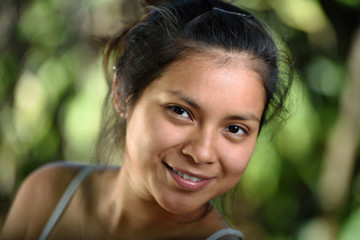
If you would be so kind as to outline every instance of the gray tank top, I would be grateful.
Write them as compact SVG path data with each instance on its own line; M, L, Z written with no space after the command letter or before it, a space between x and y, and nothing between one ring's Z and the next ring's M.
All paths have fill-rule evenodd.
M70 201L77 189L85 178L93 171L104 166L99 165L88 165L81 170L75 177L71 182L60 199L52 214L49 219L42 232L38 240L46 240L62 215ZM227 236L234 236L241 240L243 239L243 234L239 231L235 229L231 228L225 228L227 229L222 229L216 232L205 240L216 240L222 237Z

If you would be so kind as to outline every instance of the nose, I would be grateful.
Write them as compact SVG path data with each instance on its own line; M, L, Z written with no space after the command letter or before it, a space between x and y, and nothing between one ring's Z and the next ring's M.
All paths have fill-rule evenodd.
M210 164L216 161L216 156L215 152L216 146L216 135L214 131L208 130L203 130L193 134L193 135L190 139L190 141L185 144L182 149L182 153L187 156L191 158L195 163L200 164Z

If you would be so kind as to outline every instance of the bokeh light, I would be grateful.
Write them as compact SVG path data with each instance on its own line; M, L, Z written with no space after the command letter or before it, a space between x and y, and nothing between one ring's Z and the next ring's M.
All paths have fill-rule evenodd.
M287 45L280 45L283 51L287 51L294 57L297 70L289 103L291 116L281 129L270 125L262 130L254 155L240 183L233 221L236 226L244 231L247 240L257 239L284 240L296 239L303 240L357 240L360 235L360 147L359 138L349 138L348 126L337 126L348 110L342 102L352 100L346 94L360 92L355 83L359 74L349 74L349 61L356 66L360 64L349 59L351 46L360 40L354 39L359 28L360 0L340 0L330 1L308 0L236 0L234 4L244 6L265 19L265 24L274 25L280 39L284 38ZM30 172L47 163L59 160L89 162L93 161L96 142L101 120L101 110L107 86L102 68L102 49L94 39L114 34L129 20L134 19L140 11L138 7L140 0L103 1L89 0L60 1L48 0L13 1L0 1L0 229L19 185ZM340 175L341 168L328 161L329 146L339 147L339 164L348 154L340 152L347 151L342 145L356 140L353 158L345 159L352 164L352 171L346 186L340 185L345 189L338 207L330 211L323 207L321 199L336 199L330 194L324 194L320 191L319 182L323 181L332 187L340 187L324 178L324 166L334 167ZM330 145L329 138L338 132L342 133L334 137L335 145ZM356 110L345 117L356 119ZM360 136L355 127L351 135Z

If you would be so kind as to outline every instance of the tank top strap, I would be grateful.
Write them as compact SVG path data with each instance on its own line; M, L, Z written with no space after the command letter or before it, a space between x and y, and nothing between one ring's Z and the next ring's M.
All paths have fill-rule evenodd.
M47 238L53 229L63 213L70 201L76 191L80 185L83 181L91 172L100 167L99 165L89 165L80 170L74 178L70 183L59 201L56 206L53 212L45 226L39 238L39 240L43 240L47 239Z
M229 235L237 237L240 240L244 239L244 237L243 233L238 230L231 228L224 228L226 229L222 229L216 232L206 239L207 240L216 240L222 237Z

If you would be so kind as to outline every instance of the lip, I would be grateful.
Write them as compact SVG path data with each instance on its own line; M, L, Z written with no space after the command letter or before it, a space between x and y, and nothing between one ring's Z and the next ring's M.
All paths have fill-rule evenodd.
M169 173L172 178L182 189L190 191L198 191L200 190L210 183L213 178L205 177L200 175L194 174L192 174L188 172L180 170L181 172L191 176L194 177L202 179L199 181L192 181L188 179L185 179L177 174L177 173L173 171L173 168L165 163L165 165Z

